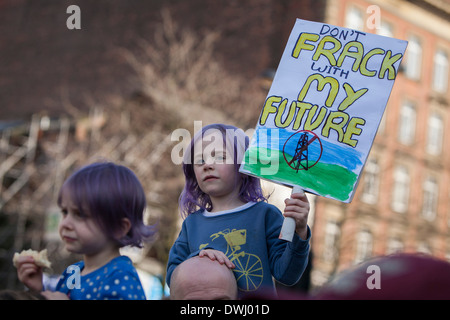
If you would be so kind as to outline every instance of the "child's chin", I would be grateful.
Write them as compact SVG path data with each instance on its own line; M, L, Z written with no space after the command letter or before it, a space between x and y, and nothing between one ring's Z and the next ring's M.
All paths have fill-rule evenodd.
M77 254L81 254L81 252L72 246L67 244L66 244L64 248L64 249L70 253Z

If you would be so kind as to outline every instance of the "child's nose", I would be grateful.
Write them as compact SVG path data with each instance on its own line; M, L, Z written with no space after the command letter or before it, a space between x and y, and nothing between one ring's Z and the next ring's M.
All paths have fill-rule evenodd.
M215 158L211 156L207 156L206 158L205 156L205 160L204 167L210 167L214 165L215 163Z
M64 228L65 229L71 229L72 227L72 220L69 214L62 216L62 217L59 224L60 229Z
M207 162L205 162L204 167L203 165L204 170L211 170L213 167L214 163L211 161Z

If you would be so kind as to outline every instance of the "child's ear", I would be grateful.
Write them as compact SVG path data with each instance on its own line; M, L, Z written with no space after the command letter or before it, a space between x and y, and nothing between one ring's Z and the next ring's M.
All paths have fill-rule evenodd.
M119 233L117 238L120 239L126 236L130 230L131 228L131 223L129 219L127 218L122 218L121 221L121 226L120 233Z

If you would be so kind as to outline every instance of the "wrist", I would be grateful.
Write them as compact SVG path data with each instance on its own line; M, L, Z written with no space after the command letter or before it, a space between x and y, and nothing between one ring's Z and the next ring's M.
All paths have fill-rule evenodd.
M308 238L308 227L306 226L303 228L297 229L296 232L299 237L303 240L307 240Z

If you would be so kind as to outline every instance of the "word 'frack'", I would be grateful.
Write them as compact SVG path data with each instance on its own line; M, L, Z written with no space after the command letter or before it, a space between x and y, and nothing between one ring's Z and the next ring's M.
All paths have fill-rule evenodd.
M385 78L387 73L387 80L394 80L396 76L396 71L393 65L402 58L402 53L393 54L391 50L386 50L379 48L375 48L365 53L363 44L358 41L351 41L345 44L343 48L340 40L330 36L325 36L320 40L320 35L312 33L301 33L292 52L292 57L298 58L302 50L314 51L312 60L317 61L322 56L327 59L331 66L341 67L346 58L350 58L354 59L351 70L355 72L359 71L363 76L372 77L378 75L379 80ZM369 69L368 66L370 60L377 56L383 56L378 69ZM342 47L342 50L336 59L335 55Z

